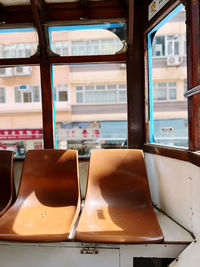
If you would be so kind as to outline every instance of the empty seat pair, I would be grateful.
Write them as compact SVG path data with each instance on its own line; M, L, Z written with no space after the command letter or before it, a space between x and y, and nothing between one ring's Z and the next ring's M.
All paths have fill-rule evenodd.
M122 243L151 243L160 242L164 239L152 207L148 185L144 160L142 151L138 150L126 150L105 150L92 152L90 163L87 190L85 203L76 232L75 238L82 241L97 242ZM80 198L78 176L78 159L76 151L68 150L41 150L37 151L28 151L23 168L20 187L17 199L13 206L0 218L0 239L7 240L36 241L63 241L69 239L69 234L78 217L80 206Z

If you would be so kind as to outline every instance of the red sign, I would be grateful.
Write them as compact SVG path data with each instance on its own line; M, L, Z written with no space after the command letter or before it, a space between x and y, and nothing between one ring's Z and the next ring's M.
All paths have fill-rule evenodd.
M42 139L42 130L40 129L22 129L18 130L14 129L12 130L8 129L10 130L0 130L0 140L23 140L38 139Z

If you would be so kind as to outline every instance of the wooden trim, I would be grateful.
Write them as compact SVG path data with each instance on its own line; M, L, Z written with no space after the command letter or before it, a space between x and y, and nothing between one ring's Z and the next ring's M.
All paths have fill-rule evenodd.
M145 33L143 38L144 44L144 114L145 132L145 142L149 142L149 79L148 62L148 43L147 36Z
M133 45L133 41L134 37L133 38L134 32L134 1L130 0L129 1L129 12L128 27L128 46L132 46Z
M49 57L49 60L51 64L83 64L102 63L121 63L126 62L127 55L125 54L116 54L114 55L104 55L92 56L94 55L88 56L57 56Z
M52 81L52 66L49 60L49 37L47 25L46 27L45 24L44 2L41 0L30 0L34 23L36 27L38 33L39 41L39 48L38 53L40 57L40 70L41 78L42 100L42 110L43 126L43 130L44 148L46 149L54 148L54 123L53 104Z
M187 55L188 53L187 61L188 69L187 67L188 85L188 89L198 86L200 83L200 74L199 70L200 58L200 39L199 34L200 30L199 9L199 4L198 0L189 0L189 3L186 9L187 11ZM189 137L189 149L194 151L196 150L200 150L200 93L188 98L188 115Z
M52 22L55 24L66 21L79 21L79 24L81 19L89 19L87 20L94 19L114 19L127 18L128 16L127 12L126 5L123 1L115 0L108 0L106 1L95 1L89 2L86 8L82 7L80 2L70 3L60 3L46 4L45 13L45 20L47 24L51 24ZM34 21L30 5L21 5L19 6L4 6L4 12L3 21L5 21L6 25L20 23L21 24L33 23Z
M41 48L44 49L46 48L45 35L43 33L43 28L41 24L41 19L39 15L39 10L40 12L40 16L41 14L43 18L44 17L43 13L44 13L43 9L40 8L40 11L38 8L39 3L38 0L30 0L31 8L33 16L34 22L35 25L38 33L39 41ZM44 24L44 21L43 22Z
M92 56L94 55L88 56L49 56L48 59L51 65L52 64L74 64L81 63L79 64L106 63L122 63L126 62L127 58L127 54L117 54L115 55L106 55ZM36 65L40 64L40 56L33 56L29 58L12 58L0 59L0 66L3 67L8 67L26 65Z
M143 148L144 152L157 155L168 157L184 161L189 162L199 167L200 167L200 153L196 153L187 149L183 149L168 147L166 147L154 144L149 144L147 143L143 145Z
M149 153L159 155L172 158L181 160L186 161L187 161L187 156L188 150L180 149L176 148L168 147L163 146L154 144L147 143L143 145L143 151Z
M146 21L144 23L144 33L147 34L149 32L160 22L174 9L180 4L180 1L178 0L171 0L153 17L149 22L148 19L148 5L152 2L150 1L149 1L145 3L144 12L146 19Z
M49 4L47 14L48 12L47 22L54 21L52 22L60 21L78 20L83 19L105 19L122 18L126 18L128 17L127 12L125 7L125 3L122 2L124 1L111 1L110 0L106 1L88 2L88 4L86 8L82 8L81 4L79 2L75 3L71 3L55 4Z
M41 78L42 98L42 106L43 126L43 131L44 147L45 149L49 149L54 148L54 125L53 110L53 106L52 85L52 68L50 64L46 64L41 63L40 68Z
M129 34L127 62L127 91L128 113L128 148L141 148L144 142L144 68L143 45L143 25L141 19L143 12L143 6L141 3L135 2L135 6L131 5L132 10L129 10L129 16L133 16L134 20L130 19L129 30ZM134 40L132 43L132 36L134 36Z
M36 65L40 64L40 57L32 57L28 58L12 58L0 59L0 66L3 67L11 67L25 65Z

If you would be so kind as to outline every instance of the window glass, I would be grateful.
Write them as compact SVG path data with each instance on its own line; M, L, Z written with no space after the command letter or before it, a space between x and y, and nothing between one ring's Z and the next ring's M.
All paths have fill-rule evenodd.
M0 107L3 103L4 105L0 112L0 150L13 150L15 157L23 158L29 149L41 149L43 146L42 119L41 94L40 77L40 70L38 66L19 66L21 67L6 68L0 69L0 79Z
M0 48L0 58L26 58L32 56L37 51L38 39L37 33L35 29L33 28L19 28L15 29L1 29L0 32L0 37L1 41Z
M66 84L62 85L57 85L55 88L55 100L59 102L67 102L68 100L68 88Z
M104 24L85 25L71 26L64 26L50 27L49 31L51 42L51 47L52 51L62 56L71 56L94 55L101 55L114 54L123 48L126 41L126 23L106 23Z
M148 34L149 78L149 113L150 119L149 123L150 127L150 142L164 145L184 147L188 147L188 126L187 101L184 97L184 93L187 87L187 75L186 52L186 39L185 10L181 4L175 10L158 25ZM154 37L152 42L152 33Z
M55 99L56 135L57 148L64 149L70 148L73 149L78 149L80 156L84 157L89 155L93 149L97 149L120 148L127 138L127 116L126 81L126 67L121 68L121 64L92 64L90 65L71 65L53 66L54 93ZM67 97L68 101L58 101L58 88L63 92L64 88L67 89ZM66 97L63 93L62 99ZM61 85L65 85L65 87L59 87Z
M153 48L152 50L153 56L160 57L165 56L165 36L156 36L154 39L153 45L152 48Z
M5 103L6 103L6 95L5 88L4 87L0 87L0 104Z

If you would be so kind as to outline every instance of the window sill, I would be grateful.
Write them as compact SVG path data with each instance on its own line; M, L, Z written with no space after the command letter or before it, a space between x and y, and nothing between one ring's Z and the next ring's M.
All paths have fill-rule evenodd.
M155 144L149 143L145 143L143 146L143 151L147 153L154 154L158 155L172 158L180 160L189 162L199 167L200 167L200 153L196 151L190 151L192 150L176 147L169 147Z

